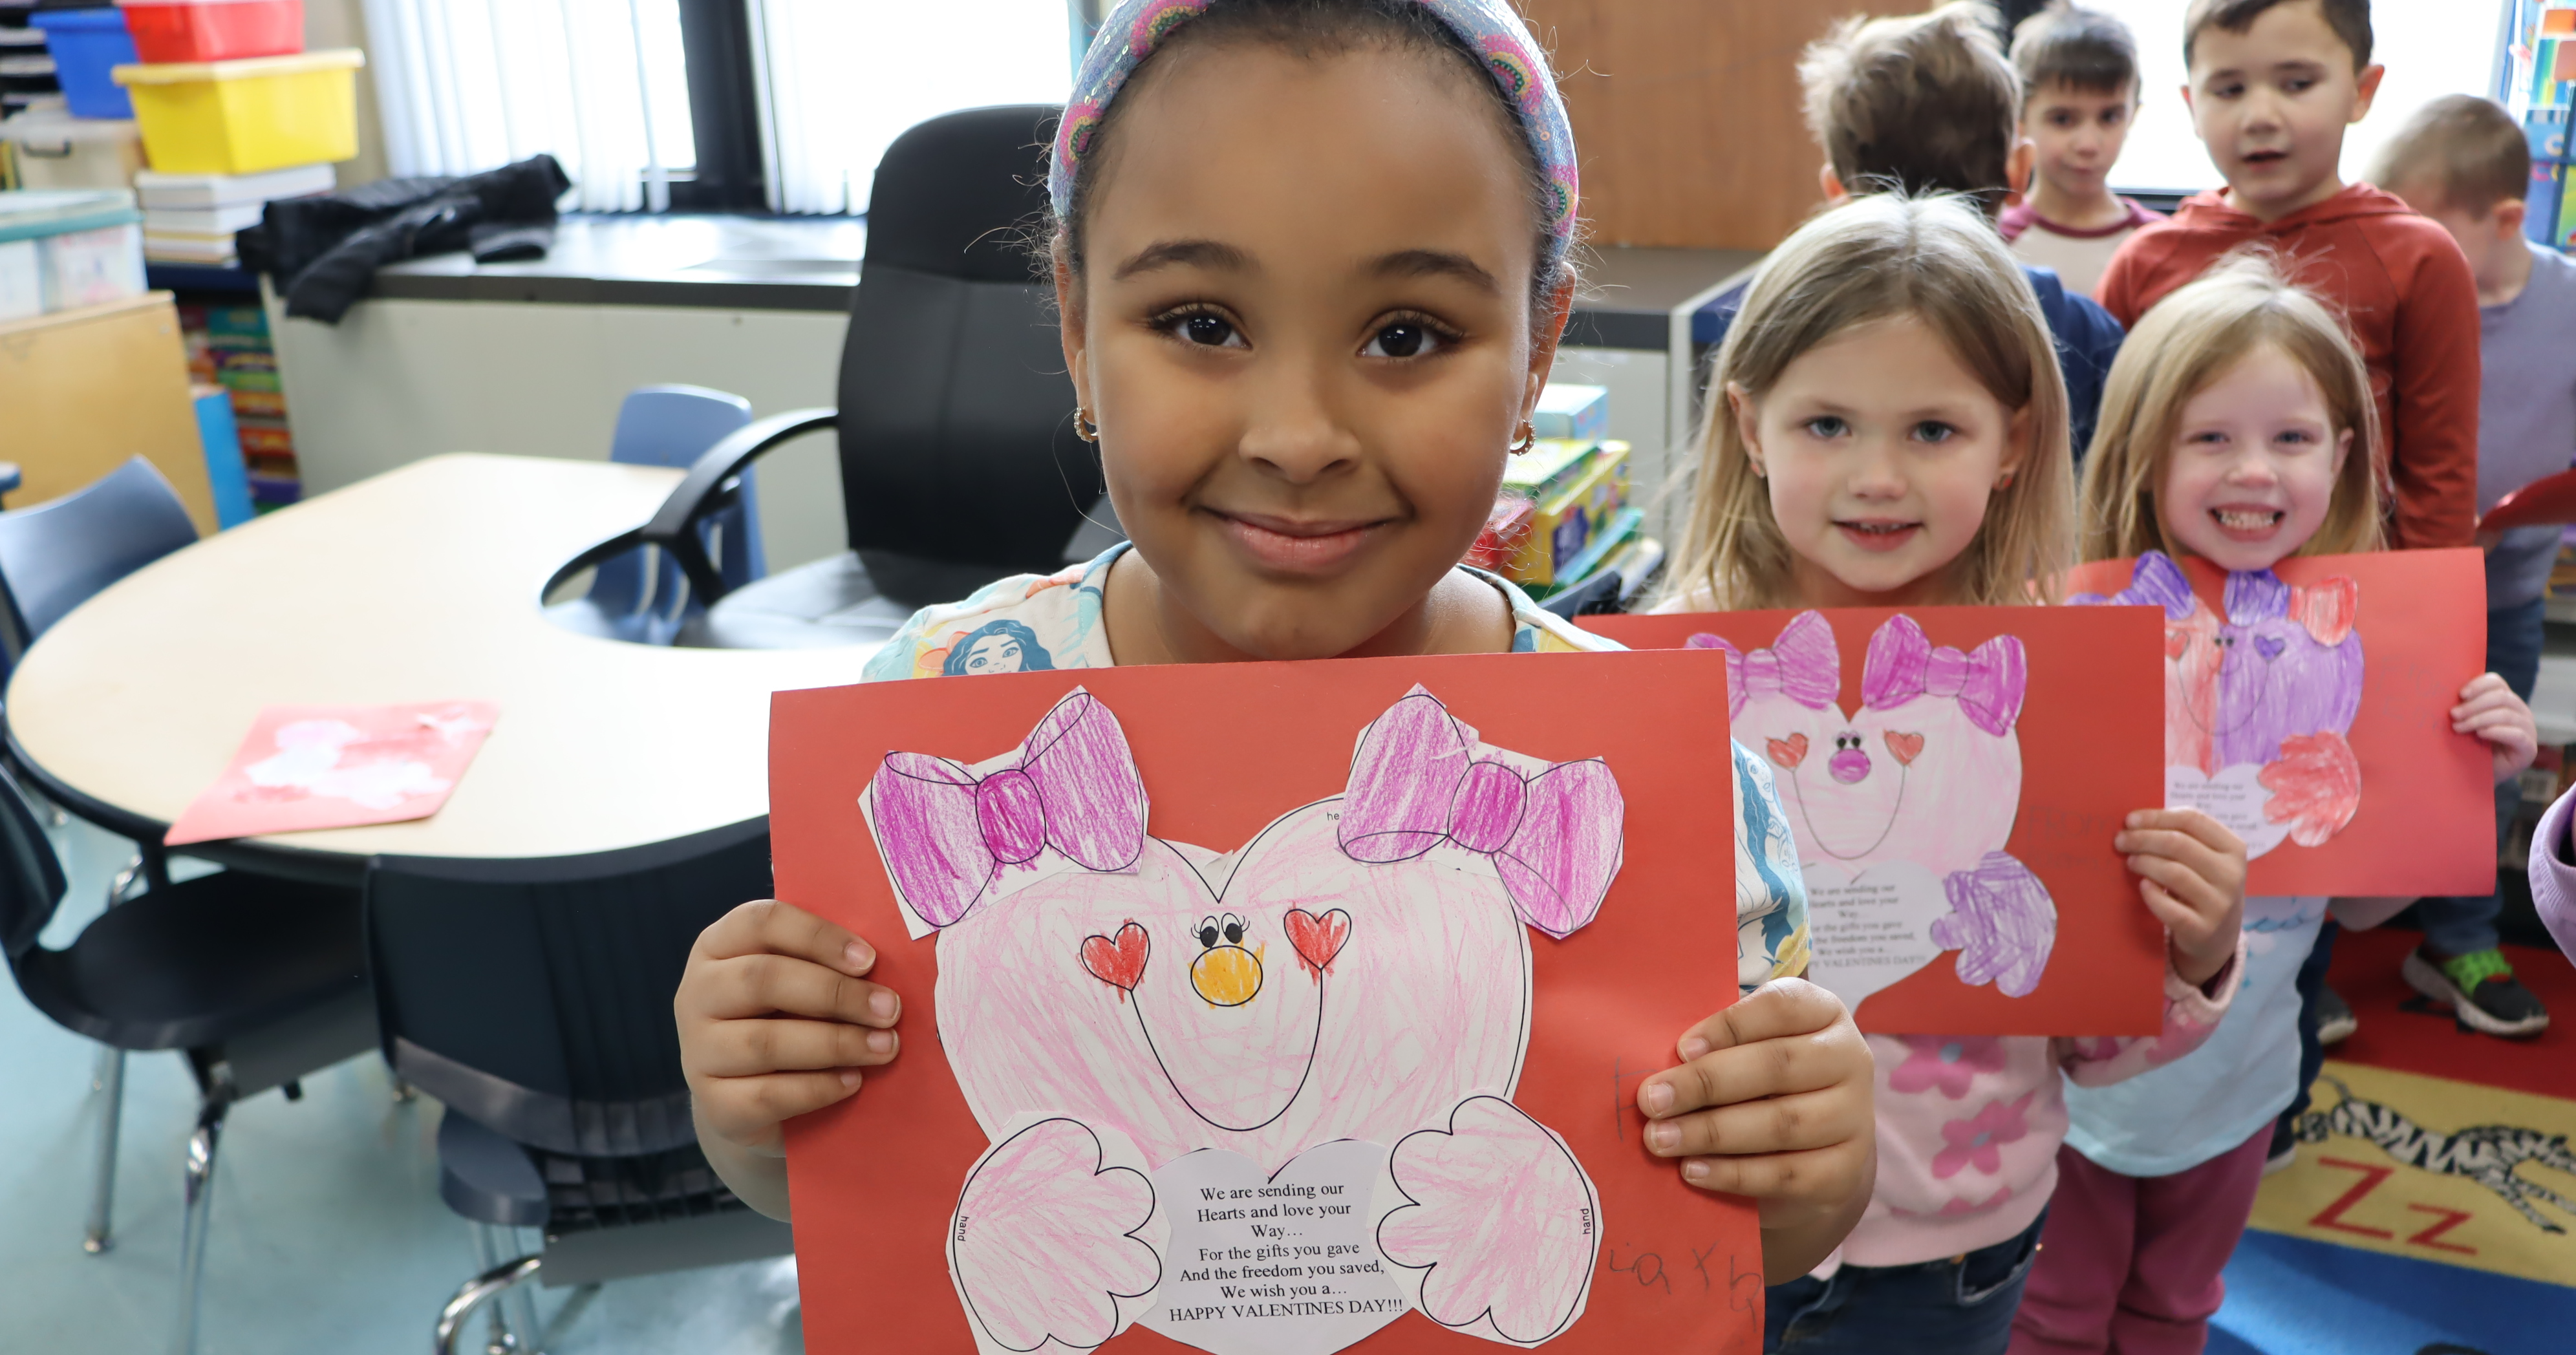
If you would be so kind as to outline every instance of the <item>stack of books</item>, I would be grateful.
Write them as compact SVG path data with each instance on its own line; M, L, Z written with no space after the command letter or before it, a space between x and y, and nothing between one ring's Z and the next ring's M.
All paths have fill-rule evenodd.
M2576 177L2571 174L2570 111L2576 108L2576 0L2514 0L2508 56L2512 64L2507 107L2522 123L2532 156L2532 179L2526 202L2525 234L2532 241L2564 249L2576 248Z
M183 305L179 309L193 381L223 386L230 398L256 512L295 502L300 492L300 475L274 348L264 309L257 305Z
M247 175L139 173L135 180L144 215L143 248L148 260L221 267L236 267L235 233L258 224L269 201L332 192L336 184L330 164L311 164Z

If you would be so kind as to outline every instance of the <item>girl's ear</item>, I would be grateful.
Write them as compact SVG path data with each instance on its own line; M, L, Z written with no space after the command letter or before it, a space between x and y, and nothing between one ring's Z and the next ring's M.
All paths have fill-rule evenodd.
M2025 406L2012 415L2007 427L2004 451L1998 467L1997 489L2008 485L2029 459L2034 442L2035 426L2030 407Z
M1553 361L1570 315L1575 289L1574 281L1569 277L1551 290L1544 308L1536 319L1529 346L1529 364L1519 416L1523 421L1531 418L1552 370Z
M1767 469L1759 439L1758 410L1748 392L1738 383L1729 380L1724 389L1729 413L1736 421L1739 435L1752 471L1758 477L1767 476Z
M2346 429L2338 433L2329 479L2339 479L2354 441L2354 430Z
M1051 250L1052 271L1059 317L1060 340L1066 367L1073 384L1078 407L1092 409L1087 370L1087 334L1079 279L1071 267L1063 237L1058 235Z

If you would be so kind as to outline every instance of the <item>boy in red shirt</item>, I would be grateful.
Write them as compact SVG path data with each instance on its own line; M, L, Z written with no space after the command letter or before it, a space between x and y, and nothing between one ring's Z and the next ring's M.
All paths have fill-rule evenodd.
M2131 325L2162 296L2195 278L2220 255L2252 243L2278 251L2286 271L2342 311L2366 357L2385 435L2374 453L2393 492L2390 541L2399 548L2471 546L2476 515L2480 324L2474 279L2458 247L2440 226L2411 212L2402 200L2365 184L2344 185L2337 174L2345 127L2366 115L2384 70L2369 63L2372 42L2367 0L2194 0L2185 19L2186 98L2196 130L2229 186L2189 198L2173 218L2142 227L2121 246L2105 273L2096 297L2124 325Z

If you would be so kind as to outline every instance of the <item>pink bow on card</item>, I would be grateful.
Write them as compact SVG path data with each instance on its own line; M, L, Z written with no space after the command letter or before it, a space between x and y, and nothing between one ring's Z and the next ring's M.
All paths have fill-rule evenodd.
M1141 855L1147 809L1145 791L1118 722L1094 698L1079 690L1052 709L1024 741L1015 764L981 776L954 762L918 753L890 752L871 783L878 841L905 900L931 926L946 927L964 915L1002 867L1032 861L1049 847L1092 871L1129 869Z
M1625 802L1607 766L1598 759L1556 764L1533 776L1497 760L1474 761L1472 742L1439 701L1418 685L1364 732L1352 769L1337 837L1344 852L1356 860L1381 864L1416 857L1445 841L1492 859L1520 917L1560 940L1592 920L1620 863Z
M2015 725L2027 689L2025 649L2017 636L1997 636L1965 654L1954 648L1932 646L1922 628L1910 617L1900 615L1883 624L1870 640L1864 663L1863 694L1865 707L1875 711L1900 706L1920 696L1956 697L1970 721L1987 734L2000 737Z
M1731 717L1739 716L1750 697L1779 694L1811 709L1823 709L1838 700L1841 680L1838 649L1830 623L1816 611L1798 613L1784 628L1771 647L1743 653L1723 637L1706 633L1691 635L1685 647L1720 649L1726 656Z

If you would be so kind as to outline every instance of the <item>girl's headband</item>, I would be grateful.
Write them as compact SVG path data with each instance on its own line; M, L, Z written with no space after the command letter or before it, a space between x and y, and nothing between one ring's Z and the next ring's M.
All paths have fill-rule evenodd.
M1520 110L1533 154L1553 192L1548 265L1559 261L1571 243L1579 196L1579 177L1570 123L1545 61L1509 0L1415 0L1476 50L1506 97ZM1070 217L1076 166L1088 152L1108 107L1135 68L1175 32L1221 0L1122 0L1103 20L1077 74L1070 101L1055 139L1050 172L1051 202L1059 218Z

